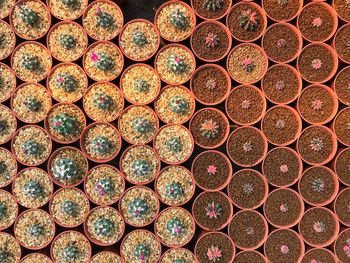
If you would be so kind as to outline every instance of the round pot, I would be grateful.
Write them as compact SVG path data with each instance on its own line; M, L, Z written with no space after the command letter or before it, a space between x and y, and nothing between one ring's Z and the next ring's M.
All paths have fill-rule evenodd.
M12 157L16 164L15 166L15 170L13 174L14 174L13 177L8 180L7 180L6 184L0 186L3 188L4 188L10 184L11 184L14 179L17 175L18 171L18 165L17 160L14 154L9 150L5 148L1 147L0 146L0 151L4 151L5 152L9 155L12 156Z
M29 254L22 258L20 262L22 263L31 258L32 257L37 256L35 255L43 257L48 262L52 262L52 261L47 255L40 253L33 253Z
M350 143L343 140L344 138L345 137L341 138L340 135L339 137L336 131L335 126L337 119L341 117L339 116L346 111L349 111L349 108L348 107L344 108L337 113L337 112L334 113L337 114L335 117L334 121L332 122L331 129L332 129L334 133L337 138L338 141L342 144L348 147L350 146ZM338 107L337 106L337 109L334 110L337 111ZM348 125L347 123L346 125Z
M345 75L347 70L348 72L350 69L350 67L348 66L339 71L335 77L331 85L331 87L335 92L337 96L339 101L344 104L344 105L349 106L350 102L350 100L345 97L347 96L341 96L340 92L344 92L343 93L345 92L341 90L339 91L337 91L337 85L338 78L344 74Z
M243 259L244 261L245 259L245 257L243 255L246 254L257 254L264 262L265 263L269 263L267 259L264 255L257 251L242 251L238 253L235 257L236 260L238 260L238 259L242 254ZM249 1L247 0L242 0L245 1ZM237 261L232 261L235 262Z
M349 192L350 190L350 188L346 187L348 188L344 188L339 192L334 201L332 204L332 209L336 215L338 219L339 222L348 228L350 227L350 221L347 222L342 219L338 214L337 212L338 212L336 208L336 205L339 200L342 197L340 196L346 192Z
M4 60L12 54L14 49L16 45L16 35L14 30L12 26L11 24L11 26L6 22L2 20L0 20L0 24L4 24L6 26L11 30L13 34L14 40L13 46L11 48L11 52L7 53L9 54L3 57L0 57L2 61L3 60ZM8 66L2 63L1 64L3 65L7 67L8 67Z
M66 20L61 17L61 18L54 14L54 12L53 12L51 7L50 6L50 1L53 1L51 0L46 0L45 2L52 16L62 21ZM85 7L80 11L80 14L75 17L73 17L70 19L68 20L76 20L80 18L82 16L86 9L88 4L86 3Z
M228 0L229 3L226 11L221 15L217 17L213 18L209 18L205 17L202 15L195 9L194 2L195 1L191 0L191 5L193 9L193 10L195 13L200 19L210 21L215 20L219 20L226 16L230 9L232 4L232 0Z
M303 6L304 0L300 0L302 1L299 1L299 7L296 13L291 17L286 20L278 20L274 18L270 15L268 14L270 13L266 12L267 17L271 19L272 21L279 22L286 22L292 20L299 15L301 11ZM265 5L267 4L264 4L264 0L262 0L262 7L265 11L266 10L266 6ZM245 1L247 0L242 0Z
M15 218L17 221L19 210L18 204L17 200L14 195L13 195L9 192L3 189L0 189L0 193L10 195L12 196L14 201L15 211L14 216L15 214ZM11 224L8 224L7 226L1 227L0 225L0 231L3 231L13 225L15 220L13 220Z
M336 52L338 57L340 60L341 61L347 64L349 64L350 62L350 60L347 61L346 59L341 56L340 55L337 50L336 40L338 36L341 33L339 32L345 28L350 26L349 24L345 24L343 25L339 28L335 34L335 35L332 41L332 46Z
M343 11L346 6L346 1L339 1L339 3L335 2L337 1L335 0L332 1L332 6L336 12L338 16L338 17L341 21L346 22L344 23L350 22L350 13L344 12L343 14ZM343 6L342 4L343 2ZM345 17L346 16L348 17Z
M338 263L338 258L329 250L325 248L311 248L313 249L309 249L304 255L302 259L301 263L305 263L307 262L305 258L308 256L308 254L312 253L313 251L322 250L326 253L327 253L332 257L333 261L328 263ZM317 259L313 259L309 262L312 263L317 262ZM322 261L322 258L318 258L321 259ZM305 262L304 260L305 259Z
M12 97L15 90L17 86L17 79L16 79L14 71L7 65L4 63L0 62L0 69L3 68L4 68L9 71L10 71L13 76L13 86L11 88L11 92L7 95L9 96L7 96L2 99L0 99L0 103L2 103L11 98ZM0 22L1 24L1 19Z
M6 106L2 104L0 104L0 108L2 112L3 111L5 110L9 112L13 117L15 121L14 124L16 126L12 128L14 128L14 132L13 130L12 134L9 134L8 138L7 138L0 144L4 144L9 141L14 137L15 131L16 131L18 126L18 122L14 113L11 109Z
M194 260L194 256L193 252L189 250L186 248L180 247L182 248L176 248L170 249L163 253L162 257L160 259L159 263L165 263L169 262L164 260L166 260L165 257L168 253L172 253L169 251L175 251L174 253L174 255L176 251L180 251L180 250L191 256L190 260ZM198 263L194 261L192 261L195 263Z
M337 166L340 156L341 158L343 154L345 154L350 151L350 149L349 147L344 149L339 149L339 150L333 160L331 164L331 167L335 173L336 173L338 178L340 182L346 186L350 186L350 182L346 182L344 179L346 178L347 174L347 173L342 172L342 177L340 174L341 170L337 168ZM344 175L345 173L345 177Z
M348 231L349 233L349 229L348 228L344 228L339 234L339 235L332 246L332 250L333 250L337 258L337 262L343 263L347 263L348 261L348 255L349 251L347 250L349 246L348 242L347 241L349 236ZM340 251L345 254L343 254L337 253L339 252L337 248L338 244L338 243L342 242L340 246L341 246L342 250ZM343 235L346 239L347 237L346 241L341 239L343 239Z

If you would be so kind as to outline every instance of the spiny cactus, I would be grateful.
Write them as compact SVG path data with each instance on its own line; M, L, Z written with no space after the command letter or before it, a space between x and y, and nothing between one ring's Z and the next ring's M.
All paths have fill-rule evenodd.
M68 34L64 34L59 37L59 42L62 47L69 50L72 49L74 49L76 46L76 40L73 35Z
M167 139L166 146L170 151L177 153L181 152L183 149L183 145L182 140L178 137L173 137L168 140Z
M0 262L7 262L4 260L7 260L9 256L8 252L2 249L0 249Z
M166 184L165 189L165 194L168 198L173 199L179 198L180 197L184 194L184 190L180 183L176 182L173 182Z
M98 27L107 28L105 29L112 28L114 24L114 19L112 15L107 12L103 10L99 7L97 7L95 11L96 19L96 24Z
M173 263L186 263L187 262L186 259L182 258L178 259L176 259L171 262Z
M213 218L216 219L220 216L222 211L222 207L218 204L214 202L210 202L212 203L208 203L206 209L205 207L206 215L211 219Z
M95 93L92 98L93 100L94 107L95 107L102 110L107 110L111 109L113 105L113 101L112 97L104 93L103 93L97 92L99 93Z
M76 91L79 86L79 83L77 79L72 75L68 73L61 73L59 74L58 74L56 83L57 87L63 89L65 92L70 93Z
M4 174L7 168L7 165L6 165L4 160L0 160L0 175Z
M214 165L210 165L207 167L207 171L209 175L215 175L217 172L217 167Z
M20 9L20 19L26 24L32 27L37 27L40 21L40 17L34 10L29 7L25 5L23 5L19 7Z
M95 220L93 224L94 229L94 233L98 236L107 237L112 235L114 231L115 227L113 221L110 220L106 218L99 218Z
M54 177L59 181L69 181L75 179L78 175L78 167L76 163L73 159L66 157L61 157L54 162L51 169Z
M35 237L37 237L44 234L44 226L41 224L34 224L30 226L27 231L28 235Z
M219 40L218 36L212 33L208 33L208 34L205 38L205 45L210 48L213 48L219 45Z
M112 144L108 138L104 136L100 136L100 135L92 139L91 143L91 147L92 151L98 154L103 155L107 155L111 153L113 147Z
M103 195L108 194L113 193L114 187L113 180L112 182L111 178L100 178L97 183L95 188L99 193L101 196L105 196Z
M178 114L184 114L188 111L189 107L189 103L188 102L183 96L179 95L175 95L171 97L168 103L168 105L171 111Z
M324 191L325 185L324 181L320 178L315 178L312 182L312 190L316 192L320 192L319 193Z
M43 145L36 141L32 140L28 140L23 143L21 147L24 154L31 156L40 156L43 152L44 150Z
M211 78L210 80L209 78L205 85L206 88L211 91L214 91L217 86L217 82L216 80Z
M115 64L113 58L112 58L105 54L101 52L92 52L91 57L91 59L95 65L97 69L98 69L105 72L110 72L114 70L115 68Z
M5 204L2 202L0 202L0 220L4 218L7 212L7 208Z
M185 30L189 25L188 16L187 18L186 14L178 9L177 9L172 12L171 11L170 18L170 23L175 27L182 30Z
M240 16L239 14L239 19L240 27L248 31L252 31L256 29L258 25L257 17L257 13L256 12L251 10L252 9L248 9L246 10L242 10Z
M167 230L170 235L174 237L178 237L184 232L185 228L185 227L182 221L178 218L171 218L171 219L167 221L166 226Z
M253 60L249 58L245 58L241 63L241 65L242 69L246 71L248 73L252 73L256 66L253 61Z
M142 47L146 45L148 42L147 38L144 32L143 32L139 30L135 30L132 34L132 39L133 43L137 45L138 46Z
M23 189L23 193L27 196L32 198L36 198L42 195L44 191L43 188L39 182L35 181L28 181L28 182L24 184Z
M150 84L145 80L141 78L136 78L134 81L134 89L139 92L148 92L150 88Z
M188 66L185 61L183 57L173 54L168 57L167 65L170 71L171 71L176 74L181 74L187 71L188 67Z
M8 124L6 120L0 120L0 134L4 134L7 130L8 128Z
M77 9L78 9L78 8L80 4L78 0L61 0L62 4L66 7L72 10Z
M224 1L225 0L204 0L203 3L203 7L208 11L215 11L219 10L223 7Z
M5 34L0 34L0 48L4 47L5 41L6 41L6 37ZM1 7L1 3L0 5Z
M22 59L21 57L20 65L22 65L25 69L33 72L36 71L41 71L42 67L41 68L41 63L39 57L35 56L36 55L29 54L25 53L27 54L23 54Z
M282 6L286 6L287 5L289 0L278 0L278 4Z
M137 116L139 117L134 118L132 122L132 126L133 130L137 132L142 134L146 134L146 133L150 132L151 128L151 122L147 119L143 117Z
M77 130L78 124L76 118L67 114L63 112L56 114L52 119L51 118L50 124L53 129L59 134L63 136L72 136L78 133L78 128Z
M207 120L205 120L201 125L200 129L202 136L203 136L208 139L213 139L217 137L219 133L219 126L216 122L211 119Z
M253 184L249 183L247 183L243 185L242 189L245 194L249 195L253 193L254 192L254 188Z
M24 102L24 104L27 108L28 110L33 112L37 112L41 109L42 105L42 104L39 100L34 97L28 97Z
M211 245L213 246L209 247L206 254L209 260L210 261L215 262L219 262L221 261L222 253L221 248L220 250L218 246Z
M141 261L144 261L150 256L151 252L150 248L147 245L143 244L139 244L134 248L134 252L133 253L136 258Z
M79 250L77 246L75 245L69 245L71 246L67 246L62 249L61 254L62 259L66 262L70 262L74 261L78 258L79 254Z
M139 198L134 198L128 205L128 213L132 215L132 217L137 218L141 218L145 216L148 213L149 209L148 203L143 199Z
M312 138L312 140L310 142L310 148L315 152L319 152L323 149L324 145L323 140L319 138L315 137L317 138Z
M78 206L75 202L68 200L64 201L60 204L60 211L64 214L71 215L69 216L74 216L77 212L77 206Z
M131 165L131 170L132 174L138 176L138 177L142 177L147 176L150 172L151 168L147 160L143 159L137 159L133 161Z

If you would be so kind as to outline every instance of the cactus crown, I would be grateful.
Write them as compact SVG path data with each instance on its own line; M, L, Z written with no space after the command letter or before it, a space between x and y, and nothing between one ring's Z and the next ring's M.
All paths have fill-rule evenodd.
M242 69L248 73L254 72L252 71L254 70L256 66L253 60L249 58L245 58L241 63L241 65L240 63Z
M100 178L97 183L95 188L99 193L102 196L106 195L104 194L109 194L113 192L114 188L114 185L112 180L110 179L112 178Z
M20 6L20 19L26 24L32 27L37 27L40 21L40 17L34 10L29 7L25 5L21 5L23 6Z
M182 56L178 56L174 54L173 54L168 57L168 61L167 65L170 71L171 71L176 74L181 74L187 71L188 67L188 66L185 61L183 57Z
M27 231L28 235L35 237L37 237L44 234L44 226L41 224L34 224L30 226Z
M75 202L68 200L64 200L60 205L60 211L64 214L71 215L69 216L74 216L77 212L77 204Z
M28 140L23 143L21 147L24 154L31 156L39 156L43 153L44 149L43 145L39 143L36 141L32 140Z
M23 191L25 195L32 198L36 198L43 194L44 191L43 188L39 182L35 181L30 181L26 183L25 183L23 187Z
M171 97L168 103L170 109L175 113L180 114L184 114L188 111L189 107L189 103L188 102L183 96L179 95L175 95Z
M73 159L66 157L61 157L55 161L51 169L54 177L59 181L69 181L75 179L78 175L78 167L76 163Z
M173 137L168 140L167 139L166 146L170 151L177 153L181 152L183 149L183 145L182 140L178 137Z
M289 0L278 0L278 4L282 6L286 6L287 5Z
M135 246L134 251L133 253L136 258L141 261L145 261L150 255L151 253L150 249L147 245L143 244L137 244L139 245Z
M310 148L315 152L319 152L323 149L324 145L323 140L317 137L316 138L312 138L312 140L310 142Z
M218 246L211 245L213 246L209 247L206 254L209 260L210 261L215 262L219 262L221 261L222 253L221 248L220 250Z
M315 178L312 182L312 190L316 192L323 192L325 187L325 184L323 180L319 178Z
M93 224L94 229L94 233L98 236L107 237L112 235L115 229L114 222L106 218L99 218L95 220Z
M74 245L69 245L71 246L67 246L62 249L61 254L62 258L64 261L71 262L78 258L79 252L79 251L78 247Z
M254 188L253 184L249 183L245 183L247 184L244 184L242 188L244 193L248 195L252 194L254 192Z
M78 9L78 8L80 4L78 0L61 0L61 1L65 7L66 7L72 10L77 9Z
M8 252L2 249L0 249L0 262L5 262L5 261L8 257L9 256Z
M61 73L59 74L58 74L56 83L58 87L64 90L65 92L70 93L76 91L79 85L79 83L77 79L75 77L68 73Z
M150 172L151 168L147 160L145 159L137 159L133 161L131 165L131 170L132 174L138 176L138 177L142 177L147 176Z
M64 34L59 37L59 42L61 46L65 49L74 49L76 46L76 40L73 35L68 34Z
M58 133L63 136L72 136L78 133L79 132L77 128L78 124L76 118L67 114L63 112L61 112L54 116L50 122L51 127Z
M148 42L147 38L144 32L140 30L135 30L132 34L132 40L134 44L141 47L145 46Z
M214 202L210 202L212 203L208 203L206 208L205 209L206 215L211 219L216 219L220 216L222 211L222 207L218 204Z
M92 62L95 64L96 68L102 71L106 72L110 72L114 70L115 66L115 64L112 58L105 54L101 52L92 52L91 57Z
M242 10L240 16L239 14L239 19L240 27L247 31L252 31L256 29L258 25L257 16L257 12L254 11L250 9L245 9L247 10Z
M180 197L184 194L184 190L180 183L176 182L173 182L166 184L165 189L165 194L168 198L173 199L179 198Z
M0 202L0 220L3 219L7 212L7 208L5 204L2 202Z
M107 155L111 153L113 147L112 144L108 138L104 136L99 135L92 139L91 143L91 147L92 151L98 154L103 155Z
M171 218L171 219L167 221L166 227L169 234L173 237L178 237L184 232L185 228L185 227L182 221L178 218Z
M109 110L113 105L113 101L112 97L104 93L97 92L99 93L94 93L93 98L92 96L94 107L95 107L101 110Z
M24 104L27 108L28 110L33 112L37 112L41 109L42 105L42 104L39 100L34 97L28 97L24 102Z
M0 134L4 134L7 130L8 128L8 124L6 120L0 120Z
M150 132L151 128L151 122L147 119L143 117L137 116L139 117L134 118L132 122L132 126L133 130L137 132L142 134L146 134L146 133Z
M170 18L170 23L175 27L178 29L185 30L189 25L188 18L185 13L181 11L178 9L177 9L172 12L171 11Z
M103 10L99 7L97 7L95 11L96 19L96 24L98 27L107 28L105 29L112 28L114 24L114 19L112 15L107 12Z
M215 11L219 10L223 7L224 1L222 0L204 0L203 3L203 7L208 11Z
M148 203L143 199L139 198L134 198L128 205L128 213L131 214L132 217L137 218L141 218L148 214L149 208Z
M219 133L219 126L216 122L211 119L207 120L205 120L201 125L200 129L202 136L203 136L208 139L213 139L217 137Z
M205 38L205 45L210 48L214 48L214 47L218 46L220 41L218 36L212 33L208 33L208 34Z
M150 84L145 80L141 78L136 78L134 81L134 89L139 92L145 92L149 91L150 87Z
M173 263L186 263L186 260L183 258L179 258L181 259L176 259L171 262Z
M0 175L4 173L6 171L7 167L7 164L6 166L5 162L6 161L0 160Z
M42 70L41 63L39 57L35 56L36 55L28 54L27 53L22 56L21 63L20 63L26 70L33 71L40 71Z

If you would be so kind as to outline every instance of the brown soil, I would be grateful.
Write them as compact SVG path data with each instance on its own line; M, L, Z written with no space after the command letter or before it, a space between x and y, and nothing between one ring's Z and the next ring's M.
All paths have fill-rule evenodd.
M322 126L310 126L310 128L305 129L302 133L299 139L298 145L298 149L300 154L303 158L307 162L315 164L324 162L332 153L333 147L334 147L332 139L332 134Z
M290 0L285 4L279 4L279 1L271 0L263 0L263 7L266 12L272 19L280 21L284 21L289 20L293 17L295 16L298 11L300 5L302 5L301 0Z
M262 167L263 173L266 177L268 182L274 185L279 187L288 186L294 183L299 176L299 172L302 165L298 157L297 153L293 150L289 148L275 148L269 152L266 156L263 163Z
M334 125L334 131L339 140L340 141L344 144L348 146L350 145L350 108L346 108L346 109L340 112L335 120Z
M335 191L336 184L339 182L335 182L334 179L328 170L321 166L316 168L316 166L309 169L304 172L300 181L300 193L306 201L313 205L321 204L325 202L331 198ZM319 185L323 183L323 187Z
M258 131L258 130L251 127L241 127L233 132L229 137L228 141L227 150L228 154L237 164L247 166L254 166L265 154L267 149L266 142L264 138Z
M290 230L277 230L270 235L265 244L265 254L271 263L293 263L298 262L301 256L302 250L303 245L302 244L295 233ZM281 251L283 246L289 249L288 253L283 254Z
M206 147L212 147L223 141L225 137L228 127L227 120L225 120L221 114L216 111L208 109L204 109L199 111L192 117L189 128L192 133L195 142ZM209 138L204 135L201 129L203 124L209 121L213 121L219 127L217 128L218 132L214 138Z
M318 82L322 82L328 78L332 71L335 65L333 59L332 55L329 50L320 45L314 45L305 48L302 52L299 57L298 64L299 70L301 75L309 81ZM320 68L316 69L313 68L313 62L315 62L318 60L322 63ZM318 66L320 65L315 65Z
M344 191L337 197L337 201L335 203L335 212L341 221L347 224L348 225L350 225L350 215L349 211L350 197L350 190L349 188Z
M227 79L224 73L215 67L208 66L196 72L196 73L192 78L192 90L195 97L199 100L205 103L212 104L217 104L225 97L230 79Z
M300 47L300 43L297 34L289 27L285 25L281 24L274 24L274 26L271 26L266 32L263 39L262 44L267 55L270 59L279 62L286 62L292 59L298 52Z
M301 262L302 263L306 263L315 262L316 259L316 262L338 263L334 261L334 259L332 253L327 249L314 249L310 251L304 255L304 256Z
M229 228L229 235L235 243L238 246L245 249L247 248L252 249L256 248L263 239L264 239L268 232L268 228L265 226L266 220L263 219L257 211L251 211L243 211L235 215L231 221Z
M348 63L350 62L350 43L349 39L350 31L350 26L345 26L345 27L338 31L337 35L334 40L335 40L335 49L337 53L340 58Z
M214 190L223 186L226 182L227 178L231 176L230 171L230 165L220 152L204 152L200 155L198 155L197 159L193 162L192 171L194 177L197 184L201 187L207 189ZM215 168L215 173L209 172L210 168L211 167Z
M193 215L197 223L202 226L211 230L218 230L222 228L228 221L231 215L230 212L231 203L229 201L221 192L205 192L199 196L197 200L193 204ZM217 214L217 218L214 217L210 218L206 213L206 208L213 203L221 208L221 212Z
M350 11L349 4L347 4L347 0L334 0L333 2L335 10L339 16L340 17L345 20L350 21Z
M350 238L350 229L346 230L339 235L336 241L334 248L337 258L338 256L339 261L346 263L350 262L349 259L349 252L344 251L345 246L346 247L349 247L349 243L348 241Z
M303 212L303 208L296 192L288 189L279 189L269 194L267 199L264 205L266 218L273 224L279 226L287 226L298 223L296 221Z
M296 139L300 130L298 119L294 113L288 108L281 106L277 106L270 109L265 115L262 121L262 130L269 142L273 144L280 145L288 144Z
M338 156L335 167L335 171L338 177L344 184L349 185L350 185L350 179L349 175L350 169L350 149L348 149L344 151Z
M263 176L256 171L250 170L241 170L234 175L231 180L228 186L228 192L229 196L235 205L240 207L250 209L248 208L254 209L259 206L261 202L265 197L265 193L268 186L263 180Z
M350 67L347 67L340 72L339 72L334 83L334 88L339 98L344 104L349 105L350 105Z
M276 104L281 103L289 103L294 100L298 96L299 90L299 80L297 75L288 67L284 65L279 65L269 68L262 81L262 87L265 95L267 99Z
M195 30L191 39L193 51L200 59L214 61L219 59L225 54L229 47L229 39L230 35L228 35L223 27L213 23L206 23L201 26ZM218 43L215 47L211 46L207 46L210 44L206 44L206 39L210 34L214 34L218 39Z
M213 261L208 259L207 253L208 249L212 247L212 246L217 247L221 250L221 252L222 256L220 257L219 261L225 263L231 262L234 252L234 248L230 239L225 235L221 233L210 233L198 240L195 249L195 254L197 255L197 259L202 263L212 263Z
M255 8L251 5L247 3L240 3L239 5L235 6L235 7L228 15L228 27L234 37L240 40L248 41L252 40L256 38L260 35L264 28L264 20L262 14ZM240 24L240 19L239 19L242 11L248 11L246 10L251 10L251 12L256 12L256 15L257 27L250 31L251 30L245 30Z
M306 242L317 245L322 245L327 242L332 238L334 233L336 230L336 224L339 224L332 216L329 209L321 208L312 208L306 212L300 222L300 235L304 238Z
M196 12L203 17L210 19L215 19L221 16L226 12L229 7L230 1L228 0L224 0L223 3L222 7L220 9L213 11L215 10L210 10L208 11L203 5L204 0L193 0L192 5Z
M258 121L262 116L263 111L265 111L266 106L266 102L264 98L259 93L255 87L249 86L238 86L231 92L227 100L227 113L230 118L235 122L239 124L244 125L250 124Z
M253 263L251 262L258 263L266 263L265 260L261 254L255 251L242 251L242 252L236 255L234 260L233 263Z
M304 37L314 42L319 41L323 41L330 36L334 26L334 23L332 15L323 5L316 3L303 8L302 12L300 13L298 23L299 28ZM314 25L315 19L321 19L321 25Z
M301 115L306 121L314 124L317 123L323 123L330 120L328 119L331 117L336 106L336 99L337 98L333 99L332 94L332 90L326 87L314 85L303 89L303 91L298 100L298 108Z

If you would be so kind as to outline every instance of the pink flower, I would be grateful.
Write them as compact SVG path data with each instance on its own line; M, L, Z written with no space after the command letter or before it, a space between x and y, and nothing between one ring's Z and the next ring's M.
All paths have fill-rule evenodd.
M249 58L245 58L242 62L242 66L246 68L248 66L252 64L252 60Z
M320 110L322 108L323 104L323 102L321 100L317 99L313 101L312 100L311 105L312 109L316 110Z
M91 60L94 62L98 62L100 59L99 55L97 53L93 52L92 52L91 56Z
M280 48L285 47L287 43L288 42L284 39L279 39L277 42L277 46Z
M103 12L102 11L100 7L96 7L95 11L95 15L99 15Z
M53 126L59 126L63 123L60 121L54 121L53 124Z
M57 80L59 83L63 83L64 82L64 78L62 76L58 76L57 79Z
M313 151L318 152L322 150L323 148L323 140L319 138L313 138L310 143L310 147Z
M248 226L245 230L248 235L253 235L255 233L254 228L249 226L249 228Z
M217 167L213 165L209 165L207 169L207 172L212 175L214 175L217 171Z
M178 64L179 63L182 61L182 58L178 57L176 57L175 60Z
M286 173L290 170L289 169L288 165L284 164L283 163L280 167L280 170L282 173Z
M313 259L309 262L312 263L320 263L315 259Z
M242 147L244 152L250 152L251 151L253 147L251 143L249 142L245 142Z
M250 107L251 103L249 100L246 99L242 101L241 106L243 109L248 109Z
M321 26L322 24L322 19L320 17L316 17L318 18L315 18L312 22L313 27L317 27L317 28Z
M281 204L279 210L280 208L280 211L284 213L288 211L288 205L286 204Z
M281 253L284 255L288 254L289 252L289 247L286 245L282 245L280 248Z
M220 259L222 256L222 251L217 247L219 246L214 246L212 245L209 249L208 247L207 254L209 261L216 262L220 261Z
M314 59L311 64L312 68L315 69L320 69L322 67L322 63L320 59Z
M317 222L314 223L313 228L316 233L320 233L324 232L326 227L324 223L322 222L317 221Z
M206 208L205 207L206 214L210 219L214 218L217 219L221 214L222 209L220 205L213 202L212 202L208 204Z

